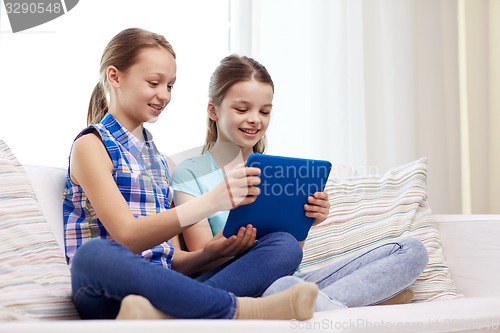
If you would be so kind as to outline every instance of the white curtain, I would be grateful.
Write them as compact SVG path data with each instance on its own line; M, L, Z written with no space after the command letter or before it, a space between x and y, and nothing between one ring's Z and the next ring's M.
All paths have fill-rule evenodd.
M231 51L252 56L264 64L272 75L276 88L272 121L269 131L269 153L327 159L334 163L354 166L359 173L380 173L423 156L429 158L429 199L434 211L440 213L500 213L500 179L498 175L500 154L496 145L499 141L500 114L499 89L500 0L347 0L231 0Z

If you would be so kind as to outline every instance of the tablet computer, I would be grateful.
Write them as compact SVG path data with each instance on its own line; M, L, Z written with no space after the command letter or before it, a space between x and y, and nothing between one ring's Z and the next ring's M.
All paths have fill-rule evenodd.
M247 160L246 165L261 168L260 193L253 203L237 207L230 211L222 234L226 237L236 234L240 227L250 224L257 229L257 239L271 232L282 231L289 232L299 241L305 240L314 219L306 216L304 208L308 197L316 192L324 190L331 168L331 163L328 161L258 154L251 154Z

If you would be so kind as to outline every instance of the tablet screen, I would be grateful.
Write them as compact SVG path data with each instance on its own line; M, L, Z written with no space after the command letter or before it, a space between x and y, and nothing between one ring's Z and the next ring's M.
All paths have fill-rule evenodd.
M305 159L261 154L251 154L248 159L246 165L261 168L260 194L253 203L230 210L223 234L226 237L236 234L240 227L249 224L253 225L257 231L257 239L270 232L283 231L291 233L297 240L302 241L306 238L314 219L305 216L304 204L306 204L308 196L324 190L331 168L331 163L324 160Z

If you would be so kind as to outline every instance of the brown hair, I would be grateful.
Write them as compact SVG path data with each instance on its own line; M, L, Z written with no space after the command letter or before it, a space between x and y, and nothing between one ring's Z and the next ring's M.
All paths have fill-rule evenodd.
M223 58L211 77L209 85L209 102L216 106L220 105L227 92L233 85L242 81L248 81L253 79L257 81L271 85L274 93L274 84L266 68L261 64L250 57L233 54ZM206 152L212 148L218 136L216 122L208 117L206 140L201 152ZM260 141L253 147L253 151L257 153L263 153L266 146L266 139L265 134Z
M108 66L114 66L121 71L125 71L135 64L142 50L147 48L162 47L172 54L175 59L176 56L174 50L164 36L145 30L138 28L130 28L122 31L112 38L106 47L103 53L100 64L100 79L92 93L88 109L87 121L87 125L99 123L108 111L108 102L106 98L106 93L108 89L107 82L106 73Z

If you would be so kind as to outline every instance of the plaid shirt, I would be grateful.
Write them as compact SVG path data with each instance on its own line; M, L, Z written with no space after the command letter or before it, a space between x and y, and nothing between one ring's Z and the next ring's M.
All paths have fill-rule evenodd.
M88 127L79 134L77 138L92 131L97 130L113 162L113 176L121 193L129 205L131 211L136 218L158 213L171 208L172 192L170 185L170 177L167 164L163 156L158 151L149 132L144 128L145 141L140 141L123 127L118 122L109 112L99 124L95 124ZM81 187L71 181L68 167L67 182L63 202L65 234L65 247L68 263L71 264L72 259L78 247L87 241L96 238L112 239L109 234L97 216L89 200ZM144 259L170 268L174 249L170 242L167 241L141 253Z

